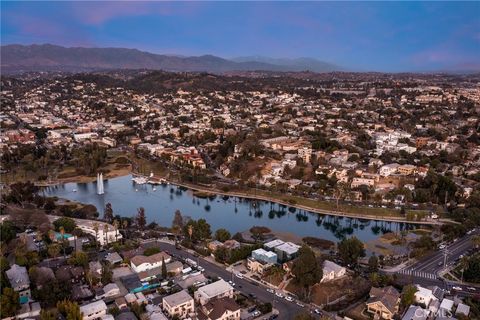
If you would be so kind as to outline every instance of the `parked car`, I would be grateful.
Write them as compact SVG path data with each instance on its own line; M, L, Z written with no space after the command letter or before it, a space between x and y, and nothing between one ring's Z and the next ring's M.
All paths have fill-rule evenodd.
M457 286L453 286L452 289L455 290L460 291L463 289L461 287Z
M293 298L289 296L287 296L286 295L285 300L291 302L293 301Z
M267 288L266 291L270 293L274 293L274 290L270 288Z

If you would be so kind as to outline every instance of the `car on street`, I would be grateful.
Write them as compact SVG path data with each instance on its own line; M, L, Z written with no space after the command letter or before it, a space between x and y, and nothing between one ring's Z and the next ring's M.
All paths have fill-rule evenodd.
M445 244L441 244L439 247L439 249L445 249L446 247L446 245Z
M466 288L470 291L476 291L476 288L472 287L468 287Z
M320 310L319 309L315 309L314 312L315 313L321 315L322 314Z
M282 293L278 292L277 292L274 294L278 297L283 298L284 296Z
M455 290L460 291L463 289L461 287L457 286L453 286L452 289Z
M241 279L243 279L243 275L241 273L237 273L236 275L235 273L236 277L237 277Z
M299 307L303 307L306 306L302 303L298 301L296 303Z
M257 310L253 312L252 315L254 317L256 317L260 315L261 313L261 312Z
M286 295L285 300L291 302L293 301L293 298L289 296L287 296Z
M233 287L236 285L233 281L232 282L231 280L227 282Z
M267 288L266 291L270 293L274 293L274 290L270 288Z

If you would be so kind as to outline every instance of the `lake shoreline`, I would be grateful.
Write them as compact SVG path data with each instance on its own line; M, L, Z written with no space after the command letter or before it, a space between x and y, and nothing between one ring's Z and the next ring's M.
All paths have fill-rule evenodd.
M442 219L427 221L411 221L406 219L406 218L394 216L384 216L372 215L321 209L299 204L291 203L273 196L258 195L254 195L242 192L228 191L224 191L219 189L175 181L164 177L161 178L169 184L188 189L198 193L215 195L236 197L246 199L270 202L307 211L321 215L326 215L342 217L377 221L394 222L421 225L441 225L448 221ZM67 183L85 183L94 182L97 178L86 176L77 176L75 177L71 177L49 184L37 184L40 186L45 186L45 187L64 184ZM119 170L116 172L110 172L106 177L106 179L116 178L130 175L135 173L125 170Z

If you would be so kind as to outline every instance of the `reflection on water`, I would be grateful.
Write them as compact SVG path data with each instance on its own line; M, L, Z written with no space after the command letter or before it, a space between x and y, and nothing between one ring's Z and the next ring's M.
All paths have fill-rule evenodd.
M414 225L396 222L376 221L338 216L322 215L267 201L257 201L227 196L212 196L204 198L195 197L191 191L185 188L171 185L137 185L132 181L130 176L126 176L108 180L104 182L105 194L101 195L96 195L96 182L88 183L72 183L46 188L44 194L95 205L102 215L106 203L111 202L115 214L123 216L135 216L138 207L144 207L149 222L153 221L163 226L170 226L173 219L174 212L178 209L185 215L194 219L205 218L211 225L213 230L220 228L226 228L233 233L246 230L255 225L261 225L266 226L276 231L289 232L302 236L312 236L334 241L354 235L363 241L369 241L381 234L415 228Z

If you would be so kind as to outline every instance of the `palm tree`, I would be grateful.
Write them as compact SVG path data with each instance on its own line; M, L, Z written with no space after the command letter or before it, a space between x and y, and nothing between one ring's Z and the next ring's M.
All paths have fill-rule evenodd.
M462 273L461 277L461 281L463 284L463 277L464 271L469 265L469 258L466 256L464 256L460 259L459 264L459 265L461 268Z
M126 237L126 232L128 231L126 231L128 227L128 220L124 219L122 222L123 229L124 229L125 235ZM123 241L124 244L124 239ZM125 238L121 238L123 239Z
M73 233L75 245L75 252L77 252L77 241L78 237L82 235L83 233L83 231L79 228L75 228L72 233Z
M119 222L116 218L113 222L113 224L115 232L115 242L118 242L118 236Z
M108 238L109 226L106 222L103 226L103 230L105 234L105 239L107 247L108 245Z
M98 236L99 226L97 222L94 222L93 225L93 229L95 233L95 237L96 247L98 250Z
M476 235L472 237L471 240L474 245L476 248L480 247L480 235Z
M338 182L335 187L334 195L336 199L336 205L337 211L339 208L339 199L345 197L348 193L348 187L346 183L342 182Z

